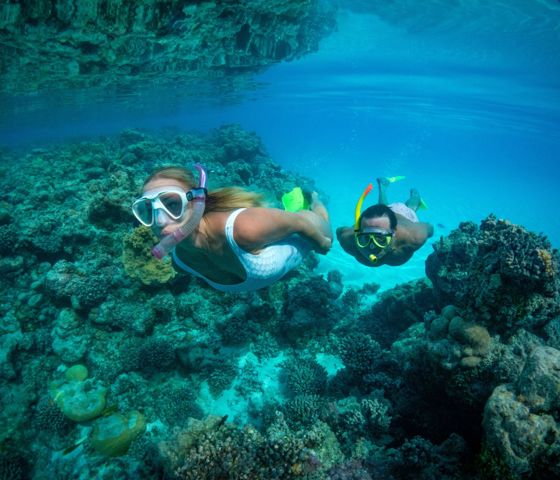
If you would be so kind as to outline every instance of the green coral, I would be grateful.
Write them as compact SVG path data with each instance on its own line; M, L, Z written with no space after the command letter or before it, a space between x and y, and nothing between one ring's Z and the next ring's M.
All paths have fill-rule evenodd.
M105 408L106 402L105 398L107 390L100 382L92 379L87 379L83 377L83 369L77 376L75 369L66 375L64 380L59 380L52 382L50 389L51 396L54 402L66 417L76 422L84 422L95 418L101 415Z
M125 454L128 450L133 440L141 433L145 430L145 420L143 415L137 411L132 411L126 415L116 412L108 416L102 417L97 419L94 424L91 439L91 445L97 452L107 456L113 457Z
M518 478L512 471L503 458L491 450L487 445L483 445L479 454L475 461L476 470L482 480L487 480L499 478L505 480L514 480Z
M151 250L157 241L157 237L152 232L149 227L144 226L140 226L124 237L123 242L123 251L122 260L126 272L130 277L138 279L143 283L147 285L158 283L165 283L174 277L176 273L169 259L165 259L161 261L154 258L151 253Z

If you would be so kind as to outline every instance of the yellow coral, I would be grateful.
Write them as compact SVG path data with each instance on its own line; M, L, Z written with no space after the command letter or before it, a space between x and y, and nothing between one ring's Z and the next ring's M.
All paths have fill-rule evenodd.
M133 278L137 278L143 283L147 285L155 283L165 283L174 277L176 273L169 259L165 259L162 261L155 259L150 251L157 241L157 239L148 226L140 226L124 237L123 242L123 249L122 260L126 273Z
M537 253L544 265L546 275L549 276L553 276L554 272L552 257L551 253L547 250L538 248Z

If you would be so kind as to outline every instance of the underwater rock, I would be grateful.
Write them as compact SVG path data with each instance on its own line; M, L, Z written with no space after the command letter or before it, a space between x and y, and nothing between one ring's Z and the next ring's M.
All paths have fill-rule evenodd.
M543 330L548 345L557 349L560 350L560 315L548 323Z
M87 348L87 338L83 333L83 323L78 318L77 314L72 309L63 309L59 314L55 322L52 332L52 347L54 352L66 363L73 363L78 361L83 358Z
M554 348L548 347L538 347L533 352L527 361L515 385L516 392L524 398L524 403L534 411L554 412L560 409L560 351Z
M494 391L487 403L484 412L483 425L487 448L496 455L509 467L517 479L532 474L532 464L550 448L551 442L558 442L560 432L553 416L545 413L532 413L530 408L521 401L510 385L499 385Z
M533 350L518 378L514 383L501 385L495 388L485 407L483 423L486 447L504 463L517 478L531 475L535 478L554 478L540 475L548 471L554 463L553 457L560 451L560 425L557 421L557 413L560 406L560 351L550 347L540 346ZM553 456L547 459L548 454Z
M434 251L426 260L426 273L433 284L435 298L440 306L452 304L461 309L466 319L485 326L492 333L513 334L517 328L522 327L535 332L560 313L560 282L558 253L544 236L535 234L521 227L491 215L478 226L471 222L464 222L448 236L433 244Z

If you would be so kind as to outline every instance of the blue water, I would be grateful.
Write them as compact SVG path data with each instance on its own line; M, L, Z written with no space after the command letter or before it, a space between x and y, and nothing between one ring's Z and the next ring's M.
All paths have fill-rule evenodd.
M115 133L129 127L156 128L171 126L205 131L225 123L236 122L260 135L274 161L313 178L327 197L334 227L351 224L355 202L366 185L379 176L406 175L406 180L390 187L389 200L404 201L410 188L417 187L431 208L420 212L421 219L437 225L433 242L465 220L478 223L490 213L548 235L556 248L560 245L560 217L557 213L560 147L560 2L548 0L495 3L473 2L399 2L399 6L386 2L341 2L338 17L338 31L322 41L320 51L293 62L275 65L254 79L258 87L243 93L240 103L218 98L198 98L195 103L179 84L172 90L145 89L125 96L79 92L40 92L33 98L2 99L0 142L8 146L65 140L69 138ZM338 245L322 261L321 270L340 269L348 283L374 281L386 287L424 275L424 260L432 249L428 242L404 267L365 268L343 253Z

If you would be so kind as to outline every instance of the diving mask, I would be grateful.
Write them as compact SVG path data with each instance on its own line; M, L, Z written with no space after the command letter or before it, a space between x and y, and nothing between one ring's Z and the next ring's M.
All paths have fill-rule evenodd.
M355 237L357 246L361 248L367 248L368 246L373 249L376 247L380 249L385 249L391 245L393 238L394 232L382 229L369 229L366 231L361 231L355 232Z
M186 209L188 202L193 200L199 194L204 195L204 191L200 192L195 189L186 192L179 187L170 186L156 189L145 192L143 196L135 201L132 206L132 211L139 222L146 226L152 226L156 218L156 212L158 209L163 211L173 220L177 221L182 217Z

